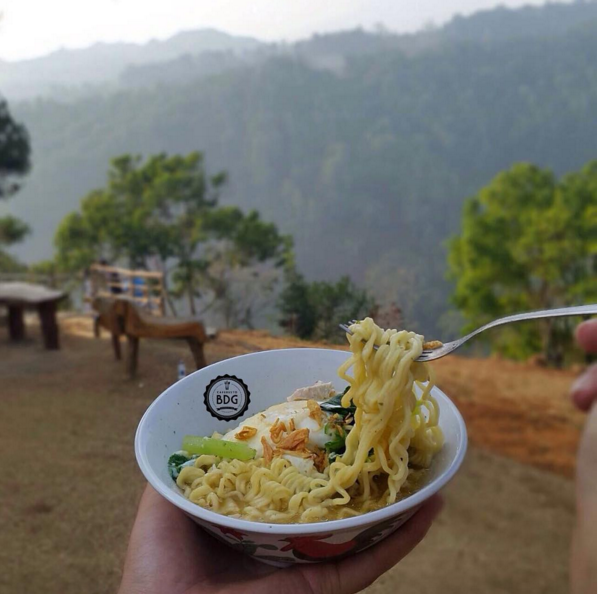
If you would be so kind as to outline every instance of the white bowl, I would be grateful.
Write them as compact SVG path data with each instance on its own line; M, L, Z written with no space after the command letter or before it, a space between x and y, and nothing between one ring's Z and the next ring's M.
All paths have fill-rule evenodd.
M286 399L295 389L314 384L317 380L330 381L340 392L346 384L337 376L337 367L349 357L346 351L306 348L265 351L229 359L209 366L195 372L171 386L152 403L139 423L135 440L135 450L139 467L149 482L159 493L219 540L264 562L279 566L300 562L318 562L346 556L367 548L393 532L415 513L419 507L453 477L462 463L467 447L467 435L464 422L458 410L445 394L436 387L433 392L440 409L440 424L445 436L444 448L436 455L425 482L417 492L394 504L360 516L326 522L297 524L271 524L231 518L205 509L187 500L181 493L167 471L167 461L170 455L181 448L182 437L187 434L209 436L215 431L223 433L237 426L242 420ZM237 396L231 410L209 412L205 395L209 392L211 405L215 410L214 379L229 376L228 393ZM213 414L233 415L239 412L243 414L234 420L221 420ZM241 410L244 403L244 382L249 394L246 411ZM224 384L217 383L215 387L224 389Z

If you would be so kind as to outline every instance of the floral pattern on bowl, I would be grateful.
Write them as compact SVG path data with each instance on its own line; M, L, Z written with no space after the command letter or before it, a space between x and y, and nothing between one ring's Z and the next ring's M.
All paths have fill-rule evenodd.
M376 523L366 528L292 536L281 538L280 535L243 531L233 528L207 523L191 515L192 519L218 540L238 551L252 556L265 563L282 567L297 563L312 563L337 560L366 549L378 542L398 528L414 515L418 508L416 507L388 520Z

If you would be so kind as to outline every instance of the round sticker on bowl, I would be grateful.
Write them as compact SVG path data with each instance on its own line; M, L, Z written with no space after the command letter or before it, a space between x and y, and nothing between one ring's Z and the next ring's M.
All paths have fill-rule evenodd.
M235 376L227 375L222 375L212 380L208 385L204 393L204 399L206 407L212 416L224 421L234 420L244 414L248 407L250 400L250 394L247 385L240 379Z

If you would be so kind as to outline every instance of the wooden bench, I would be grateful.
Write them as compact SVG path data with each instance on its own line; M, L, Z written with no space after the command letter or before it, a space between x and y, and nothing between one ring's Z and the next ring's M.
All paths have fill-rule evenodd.
M106 329L112 334L112 342L116 359L121 359L120 336L125 335L128 342L127 369L130 377L134 377L137 373L139 350L139 340L143 338L164 339L182 339L187 341L194 359L197 370L205 366L204 345L207 341L207 337L203 324L196 320L182 320L177 318L163 317L159 318L146 313L132 300L126 297L98 297L93 301L93 306L98 315L97 320L98 326Z
M6 282L0 284L0 304L7 306L8 310L8 323L10 339L15 342L25 339L24 309L28 308L36 309L39 316L45 348L49 350L56 350L60 348L59 339L59 329L56 316L58 302L66 297L65 293L39 285L23 282Z

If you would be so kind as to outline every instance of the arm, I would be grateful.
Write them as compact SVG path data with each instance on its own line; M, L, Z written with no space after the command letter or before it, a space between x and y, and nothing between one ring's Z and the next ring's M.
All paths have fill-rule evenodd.
M571 550L571 589L574 594L587 594L596 592L597 548L596 541L597 519L596 509L597 501L597 458L596 454L597 442L596 397L597 390L596 365L592 365L572 386L572 400L582 410L590 412L581 438L577 460L576 493L576 508L577 516ZM591 320L580 325L577 331L577 340L587 353L596 353L596 320Z

